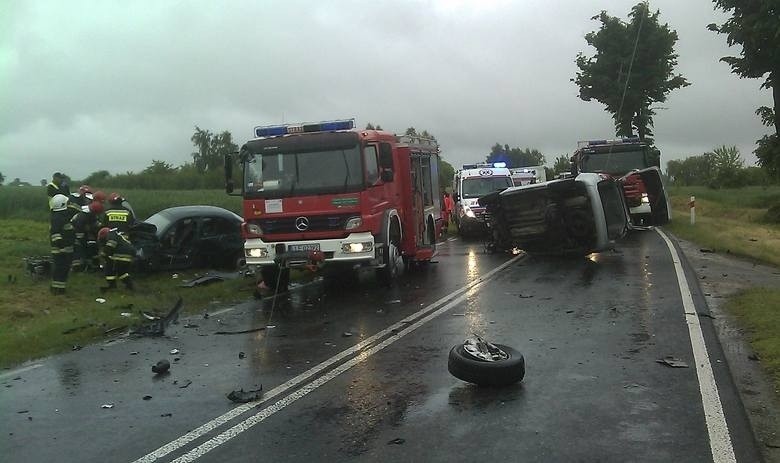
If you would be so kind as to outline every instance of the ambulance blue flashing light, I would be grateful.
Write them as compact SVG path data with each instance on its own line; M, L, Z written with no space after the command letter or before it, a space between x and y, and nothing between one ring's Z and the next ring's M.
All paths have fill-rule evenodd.
M468 164L464 164L461 169L467 169L488 168L492 167L497 168L505 168L507 164L504 162L499 162L493 163L481 162L483 163Z
M317 123L297 124L291 124L267 126L259 126L254 128L255 137L270 137L298 133L321 132L343 130L350 130L354 128L354 119L348 119L346 120L341 120L325 121Z

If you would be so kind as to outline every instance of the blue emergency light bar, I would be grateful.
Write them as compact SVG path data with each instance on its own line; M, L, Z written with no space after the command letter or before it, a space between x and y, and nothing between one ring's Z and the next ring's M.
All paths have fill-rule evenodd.
M590 146L614 145L619 144L632 144L641 143L640 137L637 136L633 137L625 137L617 139L602 139L598 140L578 141L578 148L584 148Z
M489 167L502 168L506 168L506 162L502 162L490 163L482 162L484 163L468 164L464 164L461 169L472 169Z
M349 130L354 128L354 119L348 119L346 120L341 120L325 121L316 123L292 124L265 126L254 127L255 137L271 137L299 133L320 132L342 130Z

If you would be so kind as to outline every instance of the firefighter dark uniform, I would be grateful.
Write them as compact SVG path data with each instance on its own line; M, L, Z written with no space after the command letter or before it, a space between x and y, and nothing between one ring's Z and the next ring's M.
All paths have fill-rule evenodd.
M51 182L47 184L46 188L48 197L51 198L58 194L61 194L67 197L70 193L68 186L64 182L64 176L58 172L54 174Z
M121 203L125 200L114 192L108 197L109 205L104 214L102 225L110 229L116 229L121 233L127 233L135 221L135 217L132 211Z
M70 269L73 252L73 246L75 238L74 228L70 221L70 216L67 210L67 204L68 198L64 195L55 195L51 201L51 214L50 235L52 259L52 273L51 290L53 294L64 294Z
M81 271L92 268L96 264L94 261L97 256L96 247L97 233L100 227L99 222L99 216L103 210L102 203L94 202L89 204L86 210L82 210L71 218L71 222L74 228L75 238L73 262L72 260L71 271Z
M117 280L122 281L128 289L133 290L134 286L129 272L131 269L136 250L127 238L117 230L103 227L98 233L98 241L101 245L101 256L104 260L104 267L107 286L100 289L103 291L115 288Z

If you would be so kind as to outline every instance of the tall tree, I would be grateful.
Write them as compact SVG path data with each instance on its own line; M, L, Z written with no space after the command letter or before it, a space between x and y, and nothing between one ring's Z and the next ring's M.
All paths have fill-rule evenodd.
M497 143L491 147L491 153L486 157L486 162L490 163L497 162L506 162L508 168L515 168L541 165L545 164L545 156L535 148L531 149L527 148L523 149L516 147L510 148L508 144L502 145Z
M212 171L220 168L223 164L225 154L238 151L237 145L233 143L231 134L228 130L215 135L211 131L201 129L196 125L195 131L191 138L192 142L198 151L192 153L193 161L198 171L201 172Z
M0 185L2 185L3 184L5 180L5 176L0 172ZM45 187L45 184L44 185Z
M439 160L439 185L441 189L451 188L455 170L453 166L448 162L441 157Z
M780 5L777 0L714 0L715 7L733 15L722 24L709 24L707 29L726 35L727 44L731 46L738 45L742 47L739 57L729 56L720 59L730 65L732 72L743 78L764 78L761 88L772 89L773 108L762 106L756 111L765 125L774 127L775 133L758 141L758 147L755 152L761 165L774 175L780 177L780 90Z
M666 101L668 94L673 90L690 85L682 75L674 73L678 55L674 51L674 46L678 39L677 33L666 24L659 24L660 11L650 14L648 2L643 2L634 6L629 14L628 23L609 15L604 11L590 19L601 21L600 30L586 34L585 41L597 50L593 57L587 57L582 53L577 54L576 63L579 70L573 80L580 88L580 98L586 101L596 100L607 106L605 110L612 114L617 136L633 136L635 129L641 139L651 141L654 111L651 107L653 103Z
M559 156L556 158L552 168L552 172L556 175L562 173L571 171L571 164L569 156L564 154Z

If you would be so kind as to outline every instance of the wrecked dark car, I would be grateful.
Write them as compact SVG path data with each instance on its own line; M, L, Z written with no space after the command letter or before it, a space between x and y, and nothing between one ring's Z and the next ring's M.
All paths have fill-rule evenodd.
M500 192L481 197L478 202L485 207L490 215L493 246L500 250L518 248L531 253L574 254L580 255L609 249L632 228L630 215L623 188L626 177L616 178L604 174L582 173L573 178L560 179L542 183L510 188ZM669 222L669 208L658 167L633 171L628 175L639 175L647 186L653 224L660 225Z
M197 267L214 267L233 268L242 265L244 241L241 232L242 218L233 212L219 207L198 205L173 207L160 211L130 229L130 239L137 251L136 260L139 271L176 270Z

